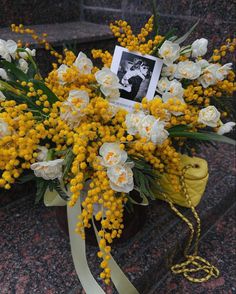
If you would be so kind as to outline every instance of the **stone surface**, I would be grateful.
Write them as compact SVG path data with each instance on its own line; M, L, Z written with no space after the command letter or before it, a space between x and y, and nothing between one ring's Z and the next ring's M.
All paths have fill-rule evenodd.
M122 1L118 0L112 0L114 1L106 0L99 0L101 1L93 0L84 0L83 2L84 6L92 6L100 8L103 7L110 8L121 9L122 3ZM96 9L95 7L94 9Z
M26 25L38 24L47 23L57 23L66 22L79 21L81 9L80 8L80 1L68 0L56 0L58 1L50 0L32 0L34 1L24 0L17 1L15 0L1 0L0 15L0 27L8 26L13 23L19 24L22 23Z
M173 275L168 272L152 289L148 294L172 294L181 293L190 294L194 293L198 294L211 293L221 294L224 293L236 293L236 276L235 278L236 266L235 262L236 256L236 225L236 213L235 215L236 205L233 205L214 225L203 237L201 241L200 254L204 254L213 264L217 266L220 271L220 276L216 279L205 282L201 284L189 283L179 275Z
M216 19L228 21L236 21L236 16L235 1L233 0L224 1L220 0L196 0L192 2L192 14L193 16L197 16L203 18L207 17L212 19L212 20Z
M33 193L16 202L8 205L1 209L0 225L2 234L0 236L0 260L5 261L0 264L0 288L2 294L15 293L56 293L82 294L82 288L76 276L71 258L68 240L64 237L57 224L53 208L47 208L42 205L33 206ZM172 277L170 273L165 276L169 271L170 264L180 259L188 232L186 226L172 213L167 204L161 201L157 201L148 207L148 218L142 230L124 244L114 245L113 256L124 271L142 294L159 293L163 286L157 286L161 279L166 277L166 281L178 290L182 284L186 291L190 291L192 286L181 277L171 282ZM235 150L229 145L220 145L218 150L210 148L203 151L203 155L208 159L210 171L210 177L206 191L198 208L202 224L202 233L206 233L219 218L221 214L232 206L235 200L234 194L236 170L235 165ZM221 260L225 254L232 252L232 248L229 244L226 249L217 234L210 248L200 244L200 254L215 265L221 268L222 264ZM221 287L224 280L225 293L230 293L234 279L230 277L230 273L226 271L222 273L219 279L210 281L206 287ZM96 255L97 248L88 246L87 253L89 264L93 274L97 277L99 273L98 262ZM189 209L181 209L188 218L192 215ZM113 288L107 288L106 293L117 293ZM225 222L218 226L222 232ZM161 293L183 293L182 292L163 292ZM228 234L225 240L227 241L230 235ZM233 269L231 264L229 270Z
M52 45L56 46L61 45L64 43L73 43L73 42L78 44L91 42L110 39L113 38L110 30L107 26L100 24L102 25L86 22L81 22L71 22L56 24L38 25L30 26L31 29L35 30L37 34L47 33L48 35L47 39ZM30 43L32 45L37 45L37 42L26 35L17 34L13 33L7 28L0 28L0 35L2 39L11 39L16 40L20 39L24 42Z
M100 9L99 10L93 9L88 9L85 7L83 11L84 19L86 21L92 22L105 25L109 25L112 21L123 18L122 17L122 12L118 10L114 10Z

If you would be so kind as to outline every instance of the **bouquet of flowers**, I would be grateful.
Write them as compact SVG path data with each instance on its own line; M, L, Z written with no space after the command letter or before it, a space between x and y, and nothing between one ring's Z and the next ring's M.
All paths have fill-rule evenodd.
M235 89L234 74L231 63L222 64L225 54L235 51L236 40L229 39L207 59L202 58L207 52L208 41L203 38L195 40L191 45L183 45L194 27L182 37L177 37L172 31L161 37L156 29L155 17L151 16L138 35L134 34L130 25L126 21L118 20L109 26L120 44L113 57L108 51L92 50L93 59L101 59L103 65L99 69L82 51L77 55L66 48L63 54L56 52L46 39L46 35L38 36L34 31L23 26L12 25L12 30L17 33L29 34L41 44L56 58L52 71L44 79L41 75L35 59L36 51L25 46L20 42L0 40L0 188L9 189L15 182L35 179L37 188L36 201L40 200L48 193L54 191L69 205L68 211L77 204L82 207L75 230L83 240L85 236L84 229L91 227L94 219L101 224L97 233L99 250L98 255L101 260L101 277L105 283L110 283L111 273L110 267L111 247L113 240L121 237L124 226L123 221L124 209L133 205L147 205L166 192L160 181L163 175L171 175L169 184L175 192L181 191L179 177L182 172L180 164L182 153L194 155L202 144L208 145L215 141L219 141L235 144L233 140L222 135L231 131L235 124L232 119L231 97ZM137 191L139 196L135 197L133 191Z

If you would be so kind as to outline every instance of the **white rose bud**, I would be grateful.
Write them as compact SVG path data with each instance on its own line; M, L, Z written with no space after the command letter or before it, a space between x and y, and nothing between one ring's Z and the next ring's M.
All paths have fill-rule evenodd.
M6 97L5 96L2 92L1 90L0 93L0 102L5 101Z
M44 146L37 146L37 153L38 151L37 160L40 161L46 161L48 152L48 148L47 148Z
M20 69L21 70L25 73L27 73L29 66L28 68L28 63L22 58L20 58L19 61L19 65L18 66Z
M208 40L204 38L200 38L202 39L198 39L193 42L192 47L192 57L198 58L197 57L205 55L207 52L207 50Z
M163 63L167 65L171 65L174 61L178 59L180 55L180 46L177 44L170 41L166 40L162 45L159 50L159 54L163 59Z
M0 78L2 78L4 80L9 80L7 73L5 70L6 69L0 68Z
M228 122L220 126L218 130L217 129L217 134L222 135L226 133L227 133L231 132L235 125L236 125L235 122Z
M26 52L20 52L18 53L21 58L28 59L29 56L27 55L34 56L36 55L36 50L34 49L30 50L32 49L26 48L25 49Z
M64 81L64 77L63 77L65 73L66 73L69 68L67 65L63 64L57 69L57 71L59 84L63 85L67 82Z
M115 191L128 193L134 189L134 185L132 167L135 165L132 163L127 163L123 164L119 164L108 168L107 170L107 174L110 181L110 187Z
M184 62L179 62L177 66L177 71L176 69L175 77L179 79L186 78L184 79L194 80L198 78L200 76L201 72L201 66L197 63L195 63L191 61L182 61Z
M78 68L80 73L83 74L90 74L93 67L93 64L91 60L82 52L80 52L77 57L74 63L74 65Z
M4 120L0 118L0 139L4 137L5 136L9 135L12 133L9 131L9 127L8 125Z
M62 172L63 159L57 159L55 160L39 162L35 163L31 165L31 169L33 170L36 177L41 177L46 180L53 180L57 178L61 179L63 175Z
M217 127L218 122L220 118L220 112L217 110L215 106L208 106L208 107L201 109L199 113L198 122L206 125L210 127Z
M11 56L14 60L15 59L17 47L17 43L15 41L11 40L6 41L1 39L0 40L0 55L1 57L9 62L11 62Z

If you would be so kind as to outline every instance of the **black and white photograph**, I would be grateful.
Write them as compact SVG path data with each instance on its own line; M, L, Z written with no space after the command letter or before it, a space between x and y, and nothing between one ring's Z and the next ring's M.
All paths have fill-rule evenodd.
M129 51L125 48L118 46L116 46L112 62L111 69L118 76L119 80L120 88L120 99L116 103L130 109L137 102L141 102L142 98L145 97L149 100L153 99L155 91L159 78L162 66L162 60L153 56L147 55L142 55L138 53Z

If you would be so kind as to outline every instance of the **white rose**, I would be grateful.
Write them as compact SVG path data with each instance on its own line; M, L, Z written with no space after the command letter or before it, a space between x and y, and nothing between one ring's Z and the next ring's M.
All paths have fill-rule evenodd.
M195 62L198 64L199 64L202 70L209 66L210 65L208 61L204 59L202 59Z
M136 113L128 113L126 116L125 122L126 124L128 134L133 135L137 134L139 130L139 125L141 121L145 116L144 112L140 111Z
M228 63L218 68L215 73L216 79L221 81L227 76L229 72L232 68L232 63Z
M176 96L180 98L184 97L183 96L184 90L181 83L175 79L171 81L168 86L167 91Z
M161 78L158 82L157 86L159 91L157 92L161 93L165 92L169 86L170 82L166 77L162 77L164 78Z
M27 62L22 58L20 58L19 61L19 66L18 64L19 69L23 71L25 73L27 73L29 67Z
M200 38L202 39L198 39L193 42L191 48L192 46L192 57L198 58L197 57L205 55L207 51L208 40L204 38Z
M103 92L104 96L107 89L108 88L119 88L119 80L117 76L111 70L107 68L103 68L103 69L95 73L95 77L97 81L100 85L101 87L101 91Z
M180 47L179 45L172 42L166 40L162 45L159 50L159 54L163 59L164 64L169 65L171 65L175 60L179 58L180 54Z
M5 70L6 69L0 68L0 78L2 78L4 80L9 80L7 73Z
M39 162L35 163L31 165L31 169L33 170L36 177L41 177L46 180L53 180L57 178L61 178L63 176L62 171L63 159L57 159L55 160Z
M156 121L156 118L154 116L150 115L146 115L140 122L138 126L137 125L139 132L140 136L143 137L147 138L147 140L151 141L151 131L153 126Z
M11 132L9 131L9 127L7 123L2 119L0 117L0 139L4 137L5 136L10 135Z
M185 102L183 98L184 88L183 90L182 84L178 81L174 79L174 80L171 81L167 90L162 96L162 99L165 104L169 99L173 99L176 103L176 101L180 101L183 104L185 104ZM176 116L182 115L184 113L180 112L172 111L170 112Z
M235 125L236 125L235 122L228 122L220 126L218 130L217 129L217 134L222 135L226 133L227 133L231 132Z
M89 101L89 96L87 92L83 90L72 90L69 92L69 96L67 101L71 102L75 107L82 109L86 107L88 105Z
M77 57L74 63L74 65L78 68L80 73L83 74L90 74L93 67L93 64L91 60L82 52L80 52Z
M132 167L135 165L132 163L124 163L126 164L121 164L113 166L108 168L107 171L108 178L110 179L110 187L115 191L128 193L134 189L134 185Z
M105 143L100 147L99 152L99 153L101 157L101 164L106 167L110 167L119 164L124 164L127 159L127 154L125 150L120 149L120 145L117 143Z
M120 93L118 88L112 88L106 87L102 87L101 89L103 93L106 97L109 100L114 101L120 98Z
M195 63L191 61L184 61L178 63L177 68L175 75L176 78L181 79L183 78L191 80L197 79L200 76L201 72L201 66L197 63Z
M165 122L158 120L156 120L156 121L153 125L151 129L150 136L152 143L157 144L161 144L168 138L169 134L167 130L165 130Z
M25 49L26 52L20 52L18 53L21 58L28 59L28 54L31 56L35 56L36 54L36 50L34 49L30 50L32 49L26 48Z
M164 77L169 77L171 79L175 78L174 77L175 71L176 73L177 66L176 64L172 64L168 66L163 66L161 74Z
M17 45L16 41L10 40L7 41L0 39L0 55L1 57L9 62L11 62L11 56L14 59L16 55Z
M214 107L216 106L208 106L208 107L201 109L199 113L198 122L202 123L210 127L217 127L217 124L220 118L220 112Z
M48 148L47 148L44 146L37 146L37 154L38 152L37 159L39 161L46 161L48 152Z
M203 70L202 74L198 79L202 86L205 88L209 87L211 85L215 85L217 82L216 71L221 67L217 64L211 64Z
M67 82L65 82L63 76L67 71L69 68L67 65L63 64L57 69L58 78L59 82L59 84L63 85Z
M1 90L0 93L0 102L5 101L6 97L5 96L2 92Z
M85 115L80 111L83 109L88 105L89 101L89 96L87 92L83 90L72 90L69 92L69 96L68 98L62 105L60 111L60 116L62 120L66 121L66 122L71 128L75 127L79 125L81 118Z

